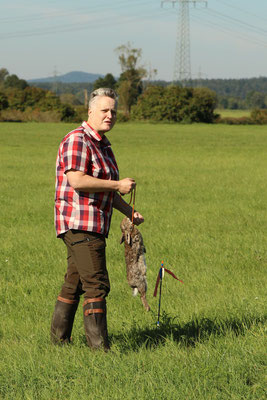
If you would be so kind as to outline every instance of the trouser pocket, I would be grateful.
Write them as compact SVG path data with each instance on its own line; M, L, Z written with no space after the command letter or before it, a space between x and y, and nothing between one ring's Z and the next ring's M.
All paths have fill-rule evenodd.
M77 244L85 242L89 242L93 240L87 237L86 238L76 241L72 242L71 245L72 246L76 245Z

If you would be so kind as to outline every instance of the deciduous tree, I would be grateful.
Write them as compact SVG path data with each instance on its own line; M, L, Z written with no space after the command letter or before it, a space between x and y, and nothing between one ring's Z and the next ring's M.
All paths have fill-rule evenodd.
M22 90L29 86L27 82L25 80L21 79L19 79L17 75L13 74L7 76L4 81L4 86L7 88L11 87L19 89L23 89Z
M104 78L98 78L94 83L93 90L100 88L100 87L105 88L110 88L115 89L116 84L116 80L112 74L111 73L107 73Z
M1 68L0 71L0 85L4 83L4 81L9 74L8 70L5 68Z
M118 88L118 93L120 97L120 103L123 109L124 113L128 116L130 112L132 105L136 103L138 97L142 92L143 89L142 80L147 75L147 71L144 67L139 65L141 58L142 54L142 50L138 49L132 48L130 43L119 46L115 50L118 55L119 61L121 68L122 72L120 76L117 84Z

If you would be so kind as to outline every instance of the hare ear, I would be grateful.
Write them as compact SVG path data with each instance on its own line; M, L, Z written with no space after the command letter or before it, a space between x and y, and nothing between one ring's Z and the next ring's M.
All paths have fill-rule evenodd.
M129 246L130 244L131 246L131 236L128 232L126 235L126 240Z
M120 244L122 244L125 240L125 238L123 234L122 235L120 240Z

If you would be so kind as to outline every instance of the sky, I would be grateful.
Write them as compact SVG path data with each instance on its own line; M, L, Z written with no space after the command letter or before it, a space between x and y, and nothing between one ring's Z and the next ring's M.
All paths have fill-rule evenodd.
M152 0L0 0L0 68L6 68L10 74L15 74L24 79L32 79L65 74L72 71L106 74L111 73L117 78L121 72L118 56L115 50L118 46L128 43L134 48L142 49L142 57L140 64L150 70L157 69L155 79L172 81L175 69L179 64L179 52L176 59L176 46L180 39L177 33L179 29L179 2ZM213 0L203 1L197 0L189 3L191 75L193 79L202 78L245 78L267 76L267 0Z

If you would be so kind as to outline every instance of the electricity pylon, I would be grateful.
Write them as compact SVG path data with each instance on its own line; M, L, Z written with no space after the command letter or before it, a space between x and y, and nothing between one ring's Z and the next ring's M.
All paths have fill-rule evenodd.
M207 7L207 1L203 0L161 0L162 7L164 3L172 3L173 8L177 2L179 6L177 30L176 45L174 68L173 77L173 82L179 81L183 83L187 80L191 80L191 71L190 48L190 27L189 8L189 4L192 3L196 6L196 3L203 2Z

